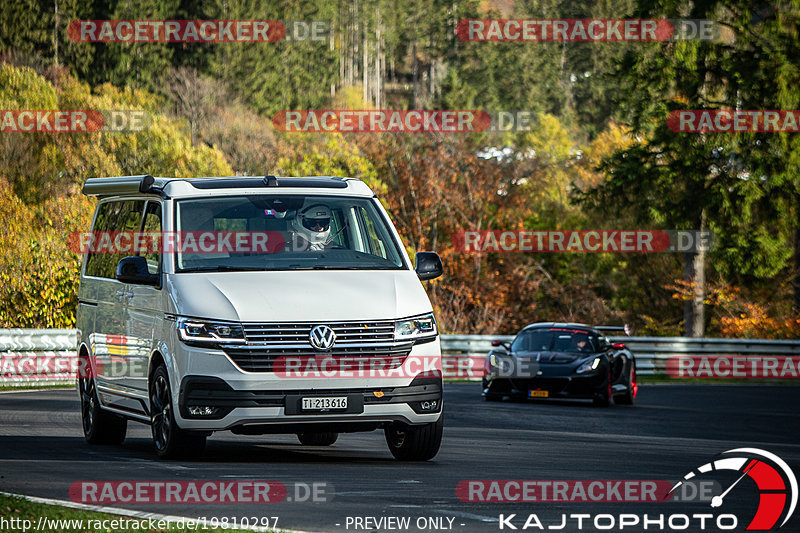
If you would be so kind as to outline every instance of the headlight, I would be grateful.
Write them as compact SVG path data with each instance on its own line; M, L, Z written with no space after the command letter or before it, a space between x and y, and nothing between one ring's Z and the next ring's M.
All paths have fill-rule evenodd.
M206 345L229 344L243 344L245 341L243 330L241 324L226 322L220 322L202 321L191 319L179 319L177 325L179 338L185 343L189 344Z
M396 321L394 337L398 341L408 341L422 342L434 339L438 333L435 319L432 313L420 316Z
M597 357L593 360L586 361L577 368L576 373L585 373L597 369L601 361L601 357Z

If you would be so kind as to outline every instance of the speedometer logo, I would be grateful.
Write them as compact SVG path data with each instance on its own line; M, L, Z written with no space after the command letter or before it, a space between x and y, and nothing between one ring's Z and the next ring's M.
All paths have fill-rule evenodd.
M769 452L754 448L737 448L720 453L721 458L703 465L688 473L670 489L670 494L685 482L701 475L707 475L716 471L733 471L741 473L736 480L719 494L714 496L711 501L711 506L717 508L724 505L726 496L747 476L757 485L759 501L757 510L746 530L767 530L775 528L781 518L783 518L778 528L782 527L792 515L796 507L798 498L798 484L794 474L787 464L779 457Z

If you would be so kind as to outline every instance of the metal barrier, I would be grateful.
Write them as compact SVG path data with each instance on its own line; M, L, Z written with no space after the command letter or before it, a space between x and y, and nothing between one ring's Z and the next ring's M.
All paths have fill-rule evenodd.
M637 337L616 336L608 338L613 342L623 342L635 355L638 375L652 375L658 373L666 373L666 363L671 357L691 355L720 355L724 354L755 355L800 355L800 340L725 339L715 338L655 337ZM480 335L441 335L441 343L446 376L464 379L477 380L481 378L484 358L491 349L491 340L497 339L510 343L515 336L503 335L492 336Z
M0 329L0 385L24 386L67 383L73 380L77 369L76 347L77 343L77 329ZM609 337L613 342L624 342L636 356L637 372L641 375L664 373L667 360L674 356L691 355L739 354L744 355L800 355L800 340L720 339L708 338L658 337ZM515 337L508 335L441 335L444 376L454 379L479 380L483 373L483 363L494 339L510 342Z
M68 383L74 380L77 368L77 329L14 329L0 329L0 385L13 386L32 386Z

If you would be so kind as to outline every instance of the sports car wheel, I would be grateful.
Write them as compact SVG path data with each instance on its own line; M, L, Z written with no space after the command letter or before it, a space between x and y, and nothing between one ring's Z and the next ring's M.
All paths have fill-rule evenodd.
M624 394L615 399L615 402L623 405L633 405L638 391L638 385L636 375L635 363L631 360L631 367L628 388Z

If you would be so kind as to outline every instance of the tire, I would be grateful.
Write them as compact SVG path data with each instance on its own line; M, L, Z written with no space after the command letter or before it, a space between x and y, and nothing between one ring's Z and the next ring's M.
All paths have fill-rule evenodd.
M615 403L623 405L633 405L638 391L638 387L636 373L635 362L631 360L631 366L628 387L625 393L615 399Z
M317 433L298 433L297 436L300 443L306 446L330 446L336 442L339 434L334 432L319 432Z
M167 371L164 366L160 364L152 374L149 385L151 412L151 429L156 452L159 457L164 459L181 458L195 458L200 456L205 448L206 440L205 434L183 430L178 427L175 421L171 392Z
M385 436L390 451L397 460L406 461L426 461L432 459L438 452L441 444L443 428L443 414L437 422L432 423L421 426L408 426L404 424L395 424L385 429Z
M593 402L594 407L605 408L609 407L611 403L612 396L611 377L611 373L609 369L606 384L605 391L596 393Z
M82 426L86 442L90 444L98 444L117 445L122 443L126 437L127 425L127 420L120 416L103 410L100 406L94 379L89 366L88 358L84 358L82 369L77 379L77 386L80 396Z
M483 396L485 401L490 402L498 402L502 401L503 397L498 395L488 394L484 394Z

